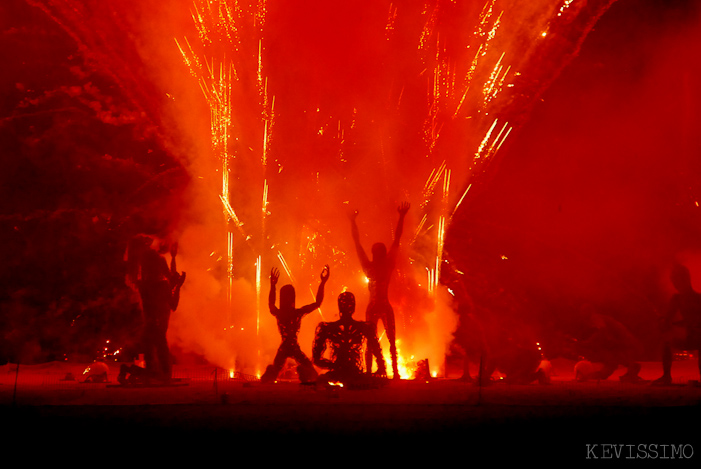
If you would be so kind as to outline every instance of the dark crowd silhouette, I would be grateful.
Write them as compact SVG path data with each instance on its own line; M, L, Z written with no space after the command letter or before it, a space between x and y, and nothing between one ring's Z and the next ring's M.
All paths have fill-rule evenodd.
M168 383L172 377L172 361L166 335L169 324L171 312L176 310L179 303L181 288L186 280L186 273L178 273L176 267L177 243L170 244L158 242L152 237L140 235L132 239L128 247L127 258L127 279L138 291L141 301L143 317L143 328L141 343L145 361L145 368L135 365L122 365L118 379L121 384L149 383L153 381ZM169 251L171 256L170 267L164 256Z
M668 310L662 319L663 346L662 355L663 375L652 383L658 385L672 385L672 375L673 349L701 352L701 294L693 289L689 269L685 266L677 264L673 267L670 276L673 285L677 291L671 298ZM699 358L698 365L700 378L701 376L701 358Z

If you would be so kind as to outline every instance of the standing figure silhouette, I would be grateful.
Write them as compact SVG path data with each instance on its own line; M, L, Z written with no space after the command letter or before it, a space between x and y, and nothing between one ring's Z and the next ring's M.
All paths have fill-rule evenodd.
M663 371L663 376L652 382L655 385L672 385L672 377L673 347L691 351L701 351L701 293L695 291L691 282L691 277L688 267L681 265L675 265L670 275L671 280L677 292L671 298L669 308L663 319L662 330L664 340L662 357ZM699 376L701 376L701 357L698 361Z
M144 319L144 326L142 341L146 365L146 378L170 382L172 374L172 362L166 336L171 312L176 310L179 302L181 288L186 278L185 272L179 274L176 268L177 244L158 243L158 248L154 247L156 243L152 237L138 235L130 241L127 256L127 277L131 284L136 286L140 294ZM170 247L171 263L169 267L164 255ZM123 373L120 373L119 382L123 381Z
M394 379L400 379L397 360L396 333L394 312L388 298L388 292L390 279L394 269L405 217L411 205L405 202L398 207L399 217L392 245L388 251L384 243L375 243L372 247L372 261L368 258L360 242L360 237L356 219L358 215L357 210L350 214L352 236L364 272L368 280L370 298L366 313L366 321L377 327L378 320L382 320L389 341ZM366 350L366 370L369 374L372 370L372 354Z

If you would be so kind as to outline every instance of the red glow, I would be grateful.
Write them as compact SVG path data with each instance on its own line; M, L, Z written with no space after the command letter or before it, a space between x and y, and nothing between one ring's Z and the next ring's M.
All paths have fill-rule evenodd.
M344 210L357 208L364 245L391 239L397 204L407 199L414 207L408 218L402 254L391 292L404 352L440 364L456 320L439 280L446 265L444 242L452 217L474 179L488 168L529 106L577 50L578 44L611 1L590 1L587 9L551 0L523 2L487 0L481 4L442 1L426 2L422 8L385 2L331 4L321 0L293 6L284 2L169 2L169 7L141 4L137 7L108 2L98 7L72 0L48 2L30 0L65 28L93 60L121 85L135 107L144 110L154 122L171 121L174 126L160 126L164 140L193 141L195 152L184 156L193 175L191 211L201 214L180 226L182 268L189 273L179 311L172 320L171 335L181 346L199 351L228 369L236 359L246 367L259 368L276 347L275 325L260 303L268 288L262 273L280 262L298 291L298 302L312 301L306 294L319 268L329 262L334 273L326 297L333 299L345 288L356 293L360 318L368 295L352 248ZM125 28L145 29L142 48L113 49L124 38ZM167 111L147 90L160 85L175 104ZM144 69L156 78L140 74L135 64L147 51L159 57L158 65L146 59ZM310 345L314 321L304 323L300 341ZM154 70L163 64L176 78L165 79ZM126 14L123 25L113 22L118 13ZM211 122L209 135L201 132L206 120ZM334 307L324 307L325 315L333 316Z

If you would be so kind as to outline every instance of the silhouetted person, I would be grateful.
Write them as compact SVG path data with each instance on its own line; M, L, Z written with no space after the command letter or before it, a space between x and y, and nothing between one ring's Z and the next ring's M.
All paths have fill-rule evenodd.
M172 258L170 267L163 256L168 250L168 246L164 243L160 244L158 252L152 246L154 240L146 236L137 236L130 243L128 254L128 277L136 286L140 294L144 320L144 327L142 341L146 365L146 377L165 381L169 381L172 374L172 364L166 336L171 311L176 310L179 300L180 290L185 280L186 273L179 274L176 269L175 260L177 253L177 245L171 246L171 254Z
M291 285L285 285L280 290L280 307L276 307L276 285L279 278L279 271L275 268L271 270L270 282L269 307L271 313L277 320L278 328L282 338L282 342L274 359L273 364L268 366L260 381L266 383L275 382L287 359L292 357L298 364L297 370L301 383L313 383L318 376L311 361L302 351L298 343L298 335L301 325L302 318L309 313L319 308L322 303L324 295L324 287L329 277L330 271L327 264L321 272L321 280L314 303L295 309L295 288Z
M622 323L609 316L595 312L590 305L584 305L581 311L586 338L576 342L576 352L590 362L600 364L600 368L589 371L583 371L586 367L577 368L577 380L604 380L610 377L617 369L619 365L627 368L627 372L618 379L624 382L638 382L642 379L638 376L641 366L636 360L642 352L642 345Z
M186 278L186 273L182 272L181 274L177 272L176 263L176 259L178 248L178 243L176 242L171 244L170 249L171 258L170 269L170 276L169 280L171 287L171 311L176 311L180 298L180 290Z
M464 354L462 381L483 385L492 384L492 376L497 370L504 375L503 381L510 384L528 384L537 381L542 384L550 383L548 373L540 367L543 358L535 336L525 324L514 320L505 321L490 310L474 305L468 295L461 295L462 299L458 306L459 324L454 334L455 342L462 350ZM470 363L478 364L477 375L472 378L469 367Z
M537 380L542 385L550 382L546 372L540 368L542 356L535 339L529 333L519 330L516 325L510 328L498 329L492 338L493 342L487 346L485 355L479 358L482 365L481 375L482 380L479 384L488 384L491 376L497 370L506 376L502 379L509 384L529 384Z
M488 345L482 324L475 315L477 308L471 296L465 288L462 280L458 278L453 269L445 270L445 280L454 297L453 305L458 317L458 323L453 335L451 346L452 351L460 353L463 357L463 373L459 381L474 382L470 372L470 363L482 364L482 374L478 369L477 376L484 376L486 372L484 359L488 354Z
M459 380L472 383L473 379L470 373L470 362L483 364L482 374L486 373L484 366L484 359L488 354L488 348L487 343L481 322L475 316L473 312L475 308L470 298L466 297L467 298L458 304L457 311L459 320L456 329L453 334L454 338L454 344L461 350L463 357L463 374ZM479 369L477 374L480 375Z
M387 374L375 328L372 323L354 320L352 316L355 310L355 296L349 292L342 292L338 298L338 303L340 319L334 322L321 322L317 327L314 340L312 356L315 365L329 371L318 378L322 382L339 382L350 385L360 385L373 383L373 379L364 373L363 363L364 359L362 352L364 346L376 358L378 366L376 376L383 377ZM328 346L331 350L331 359L323 357Z
M120 372L117 378L118 382L123 385L139 385L148 384L152 376L150 374L147 370L135 364L127 365L123 363L120 367Z
M672 353L672 347L677 347L687 350L701 351L701 294L693 290L689 269L682 265L676 265L672 270L670 278L677 292L671 299L669 308L663 320L662 328L664 340L662 360L663 368L663 376L652 383L658 385L670 385L672 381L671 371L673 358ZM699 373L701 377L701 359L699 359Z
M356 221L358 214L357 210L350 215L352 235L363 271L368 279L370 298L366 313L366 321L377 327L378 320L382 320L389 342L394 378L399 379L396 344L396 333L394 312L388 298L388 292L390 279L395 267L396 257L403 228L404 219L410 207L409 203L403 203L398 207L399 217L392 245L388 251L384 243L375 243L372 247L373 260L369 260L360 242L359 230ZM371 373L372 357L370 352L366 350L366 370Z

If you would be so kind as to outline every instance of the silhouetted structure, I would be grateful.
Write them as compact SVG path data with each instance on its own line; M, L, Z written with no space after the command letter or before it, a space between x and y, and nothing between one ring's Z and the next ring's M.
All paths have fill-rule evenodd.
M318 325L313 345L313 360L315 365L329 371L319 377L319 381L327 383L340 382L351 386L359 386L371 384L378 380L372 378L384 378L386 374L386 368L377 337L375 327L372 323L354 320L352 316L355 310L355 296L349 292L339 294L338 301L340 320L333 322L323 322ZM362 352L364 346L377 361L378 369L374 377L364 373ZM331 359L323 357L328 346L331 350Z
M669 308L663 319L662 329L663 335L663 352L662 356L663 368L663 375L652 384L661 385L670 385L672 381L671 371L673 358L671 349L676 348L687 350L701 351L701 294L695 291L692 286L690 273L687 267L677 264L672 270L670 278L678 293L674 294L671 299ZM701 377L701 358L698 365Z
M506 320L500 317L492 310L475 305L460 282L450 282L458 299L457 310L459 322L454 335L454 342L462 351L464 357L461 381L470 382L480 385L489 385L492 381L492 376L497 370L504 375L504 381L510 384L528 384L536 380L542 384L547 384L550 380L548 373L540 368L543 357L534 334L526 324L513 318ZM478 364L476 376L470 376L469 363Z
M309 313L319 308L322 303L324 295L324 287L330 275L329 265L326 265L321 274L321 280L314 303L295 309L295 291L293 285L285 285L280 290L280 308L276 307L276 285L279 278L279 271L275 268L271 270L270 280L271 284L269 298L269 308L271 313L277 320L278 328L282 338L282 342L274 359L273 364L268 366L260 381L267 383L275 382L287 359L292 357L298 364L297 370L301 383L310 383L315 381L318 375L311 361L302 351L298 342L298 335L301 325L302 318Z
M130 242L127 259L128 278L138 289L141 299L144 323L142 342L146 365L146 377L166 381L170 380L172 373L172 363L166 336L171 312L176 310L179 302L180 290L185 280L186 274L177 272L176 266L177 244L171 245L171 263L170 267L163 256L168 250L167 244L161 243L158 251L152 247L154 240L147 236L137 236Z
M360 237L356 219L358 215L357 210L350 214L352 236L364 272L368 280L370 298L366 313L366 321L377 327L378 320L382 320L389 342L394 378L399 379L396 344L396 332L394 312L388 298L388 292L390 280L395 267L396 257L403 228L404 219L410 207L409 203L403 203L398 207L399 217L392 245L388 251L384 243L375 243L372 247L373 260L369 260L360 242ZM372 358L371 351L367 351L365 356L367 372L371 372Z
M609 378L619 366L627 367L627 372L618 379L624 382L638 382L642 379L638 376L641 366L636 360L642 354L642 345L622 323L609 316L595 312L590 305L584 305L581 310L584 322L582 329L587 332L583 340L575 342L577 353L587 361L600 365L597 369L587 370L587 367L576 367L576 380L603 380Z
M454 332L454 343L462 353L463 357L463 374L459 380L472 383L473 379L470 373L470 363L482 363L481 373L478 368L478 375L484 376L486 372L484 365L484 358L487 354L488 349L485 335L482 325L472 312L475 306L470 302L464 301L459 304L457 313L459 320L456 330ZM486 376L487 381L490 376Z

